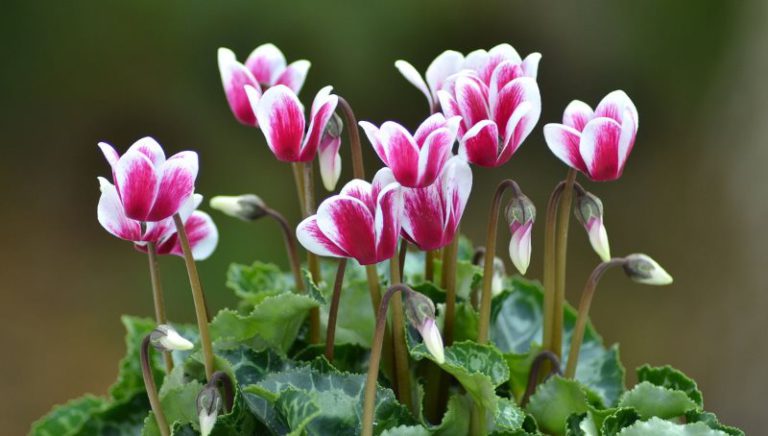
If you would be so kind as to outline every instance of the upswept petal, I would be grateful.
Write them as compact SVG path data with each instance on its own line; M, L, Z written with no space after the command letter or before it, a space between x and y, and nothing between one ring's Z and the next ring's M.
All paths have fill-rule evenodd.
M128 218L125 214L120 198L115 187L103 177L97 177L100 185L101 194L97 208L97 217L99 222L107 231L121 239L132 241L137 241L141 239L141 228L139 222Z
M423 145L419 151L418 172L418 176L417 187L424 187L433 184L442 170L445 164L451 156L455 135L447 128L441 128L432 132L426 139Z
M499 64L506 61L516 65L522 64L522 60L516 50L509 44L504 43L496 46L489 50L487 61L478 72L484 83L490 84L492 74Z
M339 247L323 234L317 225L317 216L313 215L303 220L298 226L296 232L297 238L300 244L307 250L320 256L333 257L347 257L349 254Z
M234 53L230 50L226 48L219 48L218 53L218 64L223 86L228 103L236 119L243 124L251 126L257 126L256 119L250 102L244 88L247 85L254 87L258 91L254 94L258 97L261 93L261 88L256 79L246 67L237 61Z
M604 117L613 119L622 125L624 112L628 110L634 121L634 125L638 126L638 115L636 107L627 94L621 90L616 90L605 96L596 107L594 117Z
M416 69L409 62L402 60L397 60L394 65L405 78L409 82L414 85L417 89L423 93L431 107L435 104L435 99L430 92L430 90L427 84Z
M488 63L489 59L489 52L483 49L479 49L469 53L465 58L464 65L463 64L464 69L472 70L477 72L481 71L484 66Z
M443 83L445 79L459 71L462 67L464 60L464 56L459 52L452 50L446 50L434 59L427 69L425 75L426 81L433 96L435 95L438 90L443 89Z
M376 256L375 263L390 258L395 255L401 229L401 218L403 214L403 194L401 186L396 183L385 186L379 193L377 199L374 222Z
M375 208L375 200L378 199L379 195L384 188L391 184L396 184L397 182L391 168L385 167L377 171L377 173L375 174L371 184L371 210L373 211Z
M305 126L304 110L300 102L291 89L283 85L277 85L270 88L263 94L254 108L258 122L267 140L268 145L279 161L290 162L300 162L302 144ZM246 87L246 91L250 95L255 91L253 87Z
M516 78L526 76L520 64L515 64L509 61L504 61L498 65L491 75L489 87L489 101L493 102L497 100L499 91Z
M137 151L147 156L156 169L160 169L163 164L166 160L165 154L160 144L152 137L145 137L136 141L126 152Z
M445 210L452 215L446 217L446 225L448 228L453 227L454 231L462 217L472 189L473 177L471 169L468 163L460 157L456 156L448 161L440 177L440 184L442 187L442 195L446 203L451 206Z
M273 85L278 76L285 68L286 64L286 60L282 52L274 44L268 43L259 46L253 50L246 60L245 65L251 72L260 84L269 85Z
M491 117L497 124L501 128L505 130L510 119L518 106L524 102L529 102L533 110L531 114L531 119L526 123L525 128L532 130L539 118L541 107L541 99L538 86L535 80L528 77L520 77L513 80L503 87L494 98L490 98Z
M540 53L535 52L528 55L523 61L521 65L524 72L526 76L536 79L538 71L539 64L542 56Z
M504 142L497 159L497 165L501 165L507 162L522 144L522 143L530 133L539 117L530 101L525 101L518 106L512 114L507 124L504 134ZM532 121L534 116L536 121Z
M388 121L383 124L379 130L379 139L386 154L386 161L383 160L385 164L391 168L398 182L404 186L415 186L418 182L419 148L410 133L402 126L394 122Z
M297 94L299 93L305 81L308 72L311 66L310 62L306 60L299 60L291 63L287 67L277 78L274 84L281 84L289 87Z
M442 113L438 112L430 116L420 124L413 136L416 143L421 147L429 134L438 129L446 126L446 118Z
M544 132L545 140L552 153L567 165L580 171L586 174L587 168L581 156L579 147L581 138L581 133L573 128L562 124L551 123L544 126Z
M330 94L332 87L326 86L320 90L316 96L312 106L310 123L309 128L301 149L300 160L304 162L308 162L314 159L321 137L338 104L338 96Z
M626 110L623 116L622 128L618 147L619 171L619 176L622 174L625 163L634 146L637 130L637 126L634 118L629 110Z
M169 217L178 212L182 205L193 193L199 166L197 153L190 151L184 151L171 156L161 167L162 174L154 203L145 221L159 221Z
M339 153L339 149L341 144L341 138L324 135L321 140L318 147L318 160L321 179L326 190L330 191L334 190L341 174L341 157Z
M142 236L142 241L147 242L153 242L158 245L164 242L176 232L174 219L172 216L163 220L155 222L149 222L145 223L145 230ZM178 212L183 222L186 222L192 214L199 206L203 200L203 196L199 194L193 194L180 206Z
M447 211L441 195L441 188L437 185L441 182L437 182L433 185L423 188L403 188L404 209L402 216L402 231L408 239L422 250L434 250L444 247L449 241L445 241L444 234L445 218Z
M463 76L457 78L455 88L455 95L461 115L466 125L470 126L474 125L480 121L489 118L489 110L486 98L484 97L483 90L480 85L474 80L468 77Z
M458 104L454 98L449 92L441 90L442 91L438 91L438 100L439 100L441 109L445 115L451 119L456 119L459 121L458 128L458 135L462 136L471 126L468 122L461 117L461 113Z
M211 217L207 213L200 211L194 211L190 217L185 222L184 226L189 242L193 258L198 261L207 259L213 252L217 246L219 237L217 228ZM158 248L158 253L162 254L167 249L169 254L183 256L183 250L176 234L169 241ZM173 241L172 247L167 245Z
M587 169L587 174L593 181L607 181L617 179L621 174L619 158L619 144L622 128L614 119L601 117L593 119L586 125L582 134L579 149Z
M483 120L476 124L462 137L459 152L460 155L473 164L488 167L493 167L497 166L499 143L499 139L498 128L495 122L488 120Z
M336 245L363 265L372 264L377 262L375 246L374 217L368 207L359 199L348 196L338 195L328 198L320 204L317 213L317 225L321 232Z
M108 163L112 168L116 164L120 156L118 152L109 144L105 142L100 142L96 145L98 145Z
M381 142L379 138L379 128L373 124L369 122L365 121L361 121L357 123L363 130L372 146L379 157L386 165L388 161L387 152L385 148Z
M374 213L376 197L373 196L372 191L372 185L365 180L357 179L352 179L340 191L339 195L352 197L359 200L366 205L372 214Z
M576 130L579 132L583 131L586 125L594 116L594 112L588 104L578 100L573 100L565 109L563 117L563 124Z
M159 177L149 158L144 154L134 150L126 153L119 159L113 169L116 187L128 218L140 221L146 221L154 203L158 192Z

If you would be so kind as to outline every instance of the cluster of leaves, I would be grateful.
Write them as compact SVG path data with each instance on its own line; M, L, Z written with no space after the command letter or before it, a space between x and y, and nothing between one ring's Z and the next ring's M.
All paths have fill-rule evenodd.
M661 434L701 436L744 435L740 430L720 424L714 415L704 411L702 396L694 382L672 367L642 367L637 370L638 384L627 391L617 345L607 347L591 325L587 328L574 381L554 376L539 385L524 408L520 406L533 360L539 352L542 329L542 290L538 284L518 278L505 278L505 288L492 302L491 345L473 343L477 333L478 314L469 297L482 279L480 269L470 263L472 246L462 241L457 279L456 341L445 350L445 361L438 366L451 377L445 411L439 423L429 423L421 409L415 415L397 401L386 376L380 376L375 413L375 433L383 435L467 435L476 403L485 411L486 427L491 434L518 435L656 435ZM218 418L212 435L270 434L351 435L360 433L363 391L374 318L364 269L350 266L346 274L337 329L335 359L331 364L322 355L322 346L306 344L304 322L310 310L317 307L326 315L329 287L335 272L334 264L323 265L324 281L316 285L307 278L308 293L298 295L292 287L292 279L275 266L257 262L249 266L231 265L226 282L241 300L238 309L222 309L211 322L217 368L228 373L237 385L234 408ZM151 320L125 316L127 356L121 361L118 379L106 398L88 395L56 407L32 426L32 435L71 435L102 434L155 436L159 433L146 396L139 365L139 343L154 326ZM161 404L175 436L199 434L195 400L203 386L204 374L199 352L174 353L175 369L165 377L158 352L153 354L154 375L160 387ZM411 328L407 335L416 381L412 395L423 405L426 374L437 365ZM405 276L415 289L431 297L440 309L446 294L436 285L423 280L424 257L414 253L406 261ZM576 319L573 308L565 308L565 345L568 341ZM195 329L190 326L175 326L187 339L196 340ZM440 262L436 261L435 270L439 278Z

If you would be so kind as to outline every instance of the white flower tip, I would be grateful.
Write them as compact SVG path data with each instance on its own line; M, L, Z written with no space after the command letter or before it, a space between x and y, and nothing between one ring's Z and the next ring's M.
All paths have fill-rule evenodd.
M513 234L510 241L509 250L510 259L515 267L521 275L525 275L526 271L530 264L531 250L531 240L532 222L531 224L521 227Z
M201 436L208 436L211 432L215 425L222 399L217 389L218 388L206 386L198 395L196 401Z
M236 59L235 55L233 51L229 49L224 47L220 47L217 51L217 56L219 64L222 65L227 63Z
M611 260L610 247L606 228L600 219L600 222L593 225L589 232L589 239L593 249L604 262Z
M170 325L162 324L150 333L150 340L153 346L163 351L173 351L177 350L181 351L193 349L193 344L182 336L174 329Z
M644 284L660 286L672 284L673 279L659 264L650 257L644 254L633 254L625 257L624 272L634 281Z
M253 194L245 194L237 196L216 196L211 199L209 203L210 207L227 215L233 217L246 221L252 221L263 217L267 212L267 207L261 198Z
M425 324L421 333L425 345L427 349L432 355L438 364L443 364L445 361L444 347L441 335L434 320L428 320Z
M216 414L210 415L206 414L204 410L200 412L199 418L200 432L202 436L207 436L211 433L213 428L215 425L217 418Z

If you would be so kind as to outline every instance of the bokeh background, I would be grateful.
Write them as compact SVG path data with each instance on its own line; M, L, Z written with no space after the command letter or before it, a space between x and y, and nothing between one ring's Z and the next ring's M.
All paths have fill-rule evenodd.
M538 81L543 92L541 123L509 164L496 170L475 170L475 188L463 228L474 241L482 240L486 210L496 181L513 176L543 211L549 190L565 175L565 168L546 148L540 126L560 119L564 106L575 97L593 104L612 89L624 88L638 105L641 121L636 146L622 180L605 184L585 183L606 204L606 221L615 254L643 251L652 255L675 276L675 285L662 289L630 284L620 273L608 274L591 313L608 343L621 341L623 361L629 370L645 362L674 365L697 379L708 407L727 422L759 435L768 391L764 363L768 358L767 190L768 138L768 18L766 2L693 0L625 2L593 1L390 1L386 2L138 0L129 2L5 2L0 17L0 45L3 55L0 71L0 192L3 205L0 209L0 418L4 434L25 434L31 422L56 404L86 392L104 393L114 377L124 348L120 314L152 315L146 258L105 232L96 221L97 177L109 171L95 144L103 139L123 150L142 135L153 135L171 152L192 148L201 154L200 192L206 195L256 192L293 220L299 219L290 169L274 160L260 132L236 123L224 99L216 63L216 48L226 45L242 58L262 42L275 42L291 60L306 58L313 64L301 98L308 104L319 87L330 84L353 104L359 118L379 122L392 118L414 128L427 113L425 99L392 67L395 59L409 59L421 72L438 53L449 48L465 52L509 41L524 55L535 50L543 54ZM221 232L220 249L199 267L213 308L234 302L223 281L227 264L262 259L286 265L279 234L270 222L246 224L213 213ZM165 258L161 262L171 319L192 322L192 305L181 259ZM573 226L568 280L570 301L576 301L582 283L597 260L580 228ZM535 228L533 277L541 277L542 223ZM369 148L365 162L371 172L380 164ZM350 169L345 147L345 178Z

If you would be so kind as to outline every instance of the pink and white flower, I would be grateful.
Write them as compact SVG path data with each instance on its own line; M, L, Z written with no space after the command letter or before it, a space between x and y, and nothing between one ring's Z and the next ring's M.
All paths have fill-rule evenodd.
M531 242L532 230L536 215L536 211L535 206L531 200L516 187L514 193L505 211L506 218L508 223L511 235L509 247L509 253L511 261L521 274L525 274L530 263L531 251Z
M355 258L361 265L374 264L390 258L395 255L401 227L401 219L403 208L402 187L386 176L384 168L375 175L372 185L358 178L346 184L338 195L330 197L321 203L316 214L305 219L297 226L297 238L306 249L320 256Z
M404 206L402 232L403 236L424 251L439 249L449 244L454 238L467 203L472 187L472 172L469 165L459 157L453 157L448 161L438 179L430 186L423 188L403 188ZM383 175L388 175L386 168ZM392 177L390 171L388 177Z
M322 135L318 148L318 161L321 179L327 191L333 191L340 177L342 164L339 152L341 141L341 135L343 128L343 124L338 115L334 114L329 121L325 130Z
M285 85L298 94L304 83L306 76L311 64L306 60L300 60L287 65L285 57L279 49L272 44L263 44L255 49L246 60L245 64L238 62L235 55L229 48L218 48L218 63L225 94L230 107L237 120L243 124L256 127L258 125L256 117L244 89L246 85L253 87L255 91L254 95L259 96L268 88L277 85Z
M119 238L133 242L136 248L141 251L146 251L146 243L154 243L158 254L171 254L182 256L182 250L178 239L174 221L172 217L156 222L142 222L128 218L115 186L103 177L99 177L101 195L97 209L98 222L110 233ZM184 222L193 256L197 260L203 260L210 256L215 249L218 242L218 231L210 216L204 212L196 210L202 200L202 196L198 194L190 195L178 212Z
M557 157L569 166L585 174L593 181L609 181L618 179L622 174L627 159L633 148L638 128L638 113L636 107L624 91L616 90L604 97L595 110L585 103L575 100L566 107L562 124L551 123L544 126L544 134L548 146Z
M269 147L278 160L286 162L309 162L313 160L317 152L324 131L336 108L338 101L338 96L331 94L332 86L326 86L318 92L311 107L309 127L305 129L306 125L304 112L304 108L293 90L283 85L276 85L260 96L255 88L251 86L246 86L246 92L251 101L252 106L262 131L265 136Z
M98 144L111 167L118 197L127 217L133 220L145 222L154 222L161 221L174 215L185 201L192 196L198 171L198 154L191 151L182 151L166 159L163 149L153 138L145 137L135 142L122 156L109 144L102 142Z

